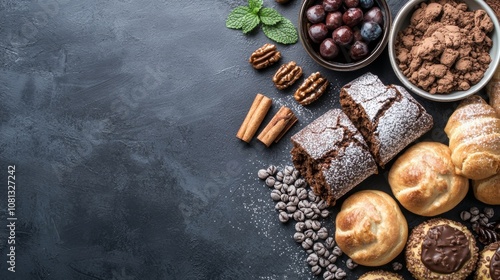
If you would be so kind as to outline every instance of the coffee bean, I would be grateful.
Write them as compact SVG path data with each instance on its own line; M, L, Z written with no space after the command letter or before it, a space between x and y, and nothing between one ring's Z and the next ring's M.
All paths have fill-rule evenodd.
M327 266L327 267L326 269L331 272L333 273L337 270L337 266L335 264L331 263Z
M318 275L320 274L322 270L320 266L316 265L314 266L312 266L311 269L313 275Z
M271 176L270 176L265 180L265 184L269 187L274 187L274 185L276 181L275 177Z
M300 199L296 196L293 196L289 195L289 203L290 203L295 206L298 206L299 200Z
M296 192L297 196L300 200L304 200L308 198L307 191L305 188L299 187L300 188L296 188Z
M305 216L303 212L300 210L296 210L298 211L294 212L293 217L295 221L300 222L305 220Z
M479 222L480 223L484 225L488 224L489 220L485 215L484 217L480 217Z
M312 227L312 220L308 219L306 220L304 221L306 222L304 222L307 229L311 229Z
M288 222L289 218L288 213L287 213L284 211L280 211L279 216L279 218L280 222L284 223Z
M485 207L483 211L485 215L488 219L490 219L494 217L494 209L490 207Z
M292 178L293 176L294 180L298 180L296 179L300 178L300 172L298 170L294 170L292 173Z
M348 258L346 262L346 267L351 270L357 267L359 265L357 264L350 258Z
M281 189L282 193L287 193L288 191L288 187L290 187L286 184L284 183L283 182L282 187Z
M267 173L270 175L275 175L277 171L277 167L273 165L270 165L267 169Z
M324 240L328 238L328 229L326 227L322 227L318 230L317 235L318 233L318 238Z
M268 170L262 169L261 169L258 171L258 175L259 179L266 180L264 179L268 178L269 174L267 171Z
M304 231L305 236L312 239L312 240L317 239L317 235L315 231L311 229L306 229L308 230Z
M321 211L320 216L324 218L327 218L328 217L330 213L329 210L325 209Z
M334 280L335 278L335 274L327 270L327 272L326 270L323 274L323 279L326 280Z
M277 210L285 210L286 208L286 203L282 201L280 201L276 203L275 208Z
M317 199L317 195L311 190L309 190L308 195L309 200L312 202L313 202Z
M288 213L294 213L297 209L297 207L289 202L287 205L286 209Z
M334 248L335 244L335 241L333 237L328 237L327 239L326 237L325 243L324 241L326 247L329 249L330 249Z
M314 253L313 249L309 248L311 249L307 249L306 251L306 255L307 253L308 255Z
M284 170L284 174L287 175L292 175L292 174L295 169L293 166L285 166Z
M277 201L281 200L281 193L280 191L275 189L275 191L274 189L271 193L271 197L273 201Z
M290 185L294 184L295 179L294 179L292 175L285 175L283 178L283 182Z
M393 270L398 271L402 269L403 268L403 264L402 264L398 262L393 262L392 264Z
M279 181L283 181L283 179L284 175L282 171L278 171L275 176L277 177L275 178Z
M327 258L330 263L335 263L337 260L338 256L334 255L335 254L330 254Z
M315 213L314 212L311 208L306 208L302 209L302 210L306 218L311 219Z
M313 246L313 250L317 253L318 256L323 256L326 250L327 250L323 243L319 242L315 242Z
M472 215L471 219L470 217L470 222L473 223L478 221L480 217L479 215Z
M475 207L471 207L470 210L470 212L473 216L478 215L479 215L480 211L477 207L473 206Z
M316 253L311 253L313 254L309 254L306 260L307 262L310 266L314 266L318 264L319 257L318 256Z
M313 210L315 214L320 214L321 212L322 211L318 208L316 203L312 203L311 205L311 209Z
M302 247L307 250L312 248L312 247L314 243L312 239L310 238L306 238L301 244Z
M282 190L282 187L283 183L279 181L276 181L274 185L274 189L281 190Z
M305 239L305 235L301 232L295 232L294 237L293 235L294 240L298 243L302 243Z
M294 183L295 187L300 188L304 188L306 187L306 183L305 179L301 178L297 178L299 179L296 179Z
M312 222L312 229L316 231L318 231L321 227L321 222L317 221L319 220L315 220L313 221Z
M317 203L317 207L319 210L323 210L327 208L328 206L327 202L323 200L321 200Z
M329 250L326 250L323 256L324 258L328 259L331 254Z
M305 200L301 200L298 205L299 209L303 210L310 207L310 205L309 201Z
M460 214L460 218L461 216L462 221L466 221L470 219L472 215L471 214L470 212L464 210L464 212L463 210Z
M326 268L330 263L331 262L327 259L320 257L318 261L318 263L320 266L321 267Z
M301 232L305 230L306 228L305 223L303 222L297 222L295 225L295 229L297 232Z
M286 203L289 201L289 198L287 194L283 193L281 195L281 201L282 201Z
M291 195L296 195L296 187L293 185L289 185L287 191L288 194Z
M335 273L335 278L338 279L344 279L347 275L345 271L342 269L340 268L339 267Z
M342 249L341 251L340 247L336 246L334 246L332 253L333 255L340 256L342 255Z

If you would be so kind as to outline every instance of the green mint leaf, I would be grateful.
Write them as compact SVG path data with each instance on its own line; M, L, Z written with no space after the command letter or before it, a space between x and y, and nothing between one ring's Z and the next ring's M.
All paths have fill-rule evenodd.
M258 15L252 13L248 13L243 19L243 23L242 30L244 34L245 34L251 31L256 27L257 27L260 22Z
M268 25L273 25L279 22L283 19L283 16L280 15L279 12L272 8L268 8L264 7L259 12L259 17L263 24Z
M273 25L262 25L263 31L268 38L276 42L284 44L292 44L296 43L298 39L298 35L297 31L295 27L291 21L285 18Z
M248 0L248 6L250 9L254 14L258 14L263 5L263 0Z
M251 14L251 11L249 7L245 6L239 6L237 7L231 11L226 20L226 27L234 29L242 29L245 23L245 17L249 14Z

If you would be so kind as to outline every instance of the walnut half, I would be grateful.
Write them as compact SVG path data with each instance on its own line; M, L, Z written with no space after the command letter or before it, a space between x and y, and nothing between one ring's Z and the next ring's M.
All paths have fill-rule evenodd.
M320 97L326 90L329 84L328 80L321 75L320 72L315 72L308 77L300 86L295 92L294 97L301 105L309 105Z
M303 72L301 67L296 65L296 61L290 61L290 62L282 65L277 71L273 77L273 81L276 87L281 90L285 89L292 85L302 76Z
M261 47L252 53L249 59L249 63L256 69L260 69L265 68L273 64L278 61L281 57L281 54L277 49L275 45L266 43Z

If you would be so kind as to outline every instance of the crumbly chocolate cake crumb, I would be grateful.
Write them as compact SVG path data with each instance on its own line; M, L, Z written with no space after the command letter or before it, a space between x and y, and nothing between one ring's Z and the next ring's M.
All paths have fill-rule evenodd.
M431 129L433 124L432 118L425 110L402 86L392 85L387 86L382 83L377 76L370 73L367 73L362 76L345 85L341 90L340 97L340 102L343 110L351 120L364 137L369 147L372 154L379 165L383 167L393 158L408 145L415 140Z
M335 201L372 174L377 173L377 166L369 151L365 141L360 133L346 115L339 109L332 109L309 124L291 138L293 145L291 153L294 165L306 179L315 192L331 205L335 205Z

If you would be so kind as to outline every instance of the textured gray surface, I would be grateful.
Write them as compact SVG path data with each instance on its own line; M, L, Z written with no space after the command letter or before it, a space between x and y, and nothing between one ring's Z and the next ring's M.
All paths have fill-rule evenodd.
M303 250L292 240L293 226L279 224L268 190L256 176L257 170L272 164L280 165L291 164L289 136L332 107L338 107L338 88L367 71L375 73L386 83L397 83L385 52L372 66L352 73L334 73L318 66L307 56L300 43L289 46L278 45L283 62L294 60L303 67L305 75L320 70L331 82L330 91L313 105L304 109L293 100L290 90L279 93L272 84L271 78L278 65L262 71L254 71L247 62L249 54L268 41L260 29L245 36L239 31L227 29L224 22L231 9L247 2L243 1L160 1L146 0L74 1L66 0L20 1L0 1L0 158L3 182L7 181L7 165L16 164L16 273L7 272L7 188L0 192L0 279L311 279ZM268 149L256 141L246 145L234 137L254 97L259 91L274 99L272 114L282 105L292 107L300 121L280 143ZM442 129L455 104L437 104L418 99L436 119L435 128L423 138L447 142ZM296 24L300 1L294 0L284 6L265 0L264 6L274 7ZM388 190L384 172L368 179L358 188L378 188ZM390 1L393 17L404 1ZM357 268L347 277L354 280L365 268ZM406 213L411 227L422 221ZM457 213L449 213L449 217L457 218ZM345 257L337 264L344 266ZM460 210L471 206L465 203Z

